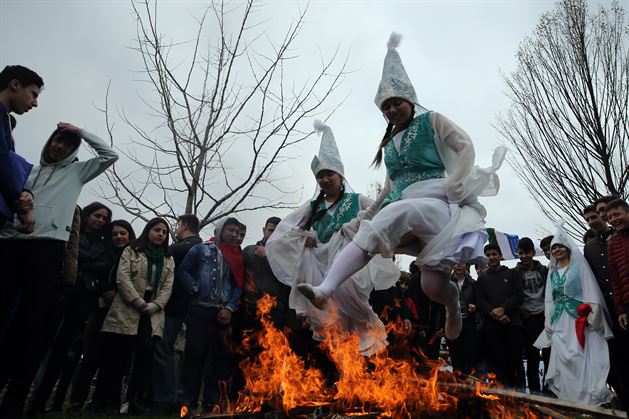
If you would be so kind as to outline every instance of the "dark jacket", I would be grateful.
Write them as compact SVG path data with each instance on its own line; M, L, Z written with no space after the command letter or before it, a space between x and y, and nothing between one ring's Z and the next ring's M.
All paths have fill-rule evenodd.
M22 191L30 170L26 173L23 166L19 164L20 157L15 154L15 149L9 119L9 115L2 104L0 104L0 198L12 212L14 202L18 199ZM8 214L4 216L0 215L0 227L3 220Z
M521 280L518 275L505 266L500 266L496 271L489 270L485 273L479 276L476 285L477 306L481 313L485 315L485 326L486 330L490 330L507 326L521 326L522 324L518 306L523 303L523 293ZM490 316L490 312L496 307L503 307L506 315L512 320L506 325L501 324Z
M79 238L78 273L78 283L85 288L86 291L95 293L99 296L103 292L109 289L109 276L111 268L114 263L109 245L105 239L101 234L97 234L81 232Z
M249 245L243 250L243 254L245 271L245 278L241 300L246 305L248 310L255 309L257 302L265 293L277 298L276 310L283 310L288 309L288 300L291 288L286 285L278 281L274 275L266 257L257 256L255 252L257 245Z
M608 238L612 231L611 229L597 235L586 243L584 247L584 256L593 272L603 295L608 305L608 309L612 309L614 304L610 304L612 300L612 291L608 265Z
M477 305L476 298L476 281L467 274L459 290L459 299L463 321L463 327L476 329L476 318L477 312L469 313L469 304ZM451 280L458 285L456 278L452 275Z
M411 312L406 303L405 299L399 286L395 285L388 289L382 290L372 290L369 298L369 302L373 310L380 318L385 323L390 322L394 322L399 318L404 320L412 318Z
M193 246L202 243L202 239L198 236L189 236L172 244L169 249L175 263L175 279L172 291L171 296L165 308L165 315L176 317L182 321L187 314L190 301L190 294L186 292L180 281L177 280L177 271L186 255Z

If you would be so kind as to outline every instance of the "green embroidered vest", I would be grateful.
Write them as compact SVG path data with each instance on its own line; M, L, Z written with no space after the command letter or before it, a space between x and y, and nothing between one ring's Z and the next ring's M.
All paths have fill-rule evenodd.
M347 223L357 215L360 210L360 202L358 193L345 193L332 211L326 211L324 216L313 224L312 228L317 234L318 242L327 243L335 232L339 230L343 224ZM313 213L321 209L325 209L325 202L321 202L316 209L315 206L316 201L311 201L311 208Z
M554 270L551 274L551 281L552 293L554 301L554 310L551 319L551 324L554 326L561 316L563 312L567 312L572 319L577 319L578 317L577 309L581 302L565 294L564 289L569 272L571 267L568 267L562 275L559 275L558 270ZM580 290L580 281L577 286Z
M426 112L414 118L414 119L404 133L400 143L400 152L396 150L393 139L384 148L384 161L387 168L387 172L393 183L393 189L384 201L383 206L401 199L402 191L410 185L419 181L445 177L445 167L440 157L435 143L433 127L430 118L430 112Z

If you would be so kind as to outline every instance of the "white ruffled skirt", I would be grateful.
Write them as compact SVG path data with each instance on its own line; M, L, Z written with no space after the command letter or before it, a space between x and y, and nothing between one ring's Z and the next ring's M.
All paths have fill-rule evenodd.
M449 204L446 194L445 179L433 179L415 183L403 191L401 200L392 203L382 209L370 220L362 220L359 230L353 240L356 245L370 254L379 254L385 257L390 257L395 253L403 253L418 257L419 262L423 269L449 271L453 263L472 262L486 263L483 248L488 236L484 228L484 219L476 206Z
M278 280L292 287L289 299L289 306L299 314L306 314L314 339L324 340L323 330L334 323L340 324L344 330L356 333L359 338L359 351L364 355L368 356L376 353L387 345L385 327L368 302L370 294L377 282L379 289L385 289L394 285L399 278L399 270L391 260L378 256L372 259L367 265L336 288L325 310L316 309L296 288L297 283L308 283L315 286L323 282L325 276L336 256L350 241L337 232L332 237L328 243L317 243L317 247L305 247L306 238L316 236L313 232L294 227L281 236L275 235L266 245L267 256L271 267Z

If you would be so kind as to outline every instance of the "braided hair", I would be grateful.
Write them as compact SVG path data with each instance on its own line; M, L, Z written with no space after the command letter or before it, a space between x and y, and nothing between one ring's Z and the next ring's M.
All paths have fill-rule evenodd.
M371 165L378 169L381 164L383 155L383 150L386 146L391 140L393 138L392 133L394 126L391 122L389 122L385 131L385 133L379 145L377 153L373 160Z
M321 219L325 214L329 208L318 209L321 204L325 198L325 193L322 189L319 194L315 200L311 205L311 213L309 218L304 227L305 230L310 230L313 224ZM341 184L341 190L339 195L332 205L329 207L331 207L337 204L343 196L345 192L345 188L344 184Z
M379 145L377 153L373 160L371 165L375 167L375 168L379 168L381 164L383 156L383 150L395 135L399 132L406 129L410 124L413 120L414 110L414 104L405 99L401 99L403 100L411 105L411 118L403 124L398 127L394 126L394 124L389 121L383 137Z

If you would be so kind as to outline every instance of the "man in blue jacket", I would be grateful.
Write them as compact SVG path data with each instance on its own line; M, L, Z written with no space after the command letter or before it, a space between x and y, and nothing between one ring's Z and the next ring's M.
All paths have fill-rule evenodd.
M186 344L184 352L182 372L182 384L184 403L193 411L197 405L205 368L209 368L209 380L205 381L204 411L218 411L220 395L219 382L228 380L231 372L232 355L230 346L229 331L232 315L236 310L241 291L237 285L229 263L219 249L219 243L236 244L239 236L240 223L234 218L229 218L222 223L218 224L215 231L216 243L202 243L195 246L189 251L176 273L176 279L191 296L190 306L186 320Z
M24 184L32 166L26 163L22 158L15 154L15 146L12 134L12 125L16 122L11 113L21 115L38 106L38 98L44 83L41 77L33 71L23 66L16 65L12 66L6 66L0 74L0 226L7 220L12 219L12 214L16 212L22 223L22 231L26 233L33 231L34 221L31 215L33 204L33 198L31 193L24 190Z

